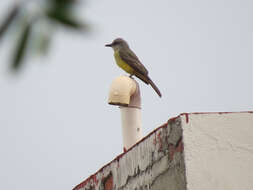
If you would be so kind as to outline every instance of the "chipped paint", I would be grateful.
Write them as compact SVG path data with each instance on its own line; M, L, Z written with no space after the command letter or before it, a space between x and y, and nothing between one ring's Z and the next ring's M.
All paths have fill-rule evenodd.
M151 165L157 163L157 167L160 168L161 172L164 170L167 171L169 166L167 162L171 159L166 158L166 154L169 158L169 151L165 151L168 147L166 138L168 138L166 131L170 131L169 126L167 122L150 133L145 137L123 153L118 156L108 164L104 166L100 169L93 175L75 187L73 190L88 189L98 189L101 185L101 181L105 180L104 176L112 172L111 180L104 184L107 190L114 188L122 187L130 185L129 180L133 178L137 175L148 175L152 173L147 171L155 168L155 166L151 167ZM143 178L148 179L147 183L151 183L153 184L156 180L154 174L148 177ZM179 116L172 119L168 121L175 121ZM115 187L112 187L113 181L115 181ZM130 165L128 163L130 158L132 161ZM149 158L152 157L152 161L153 162L149 163L151 161ZM158 162L164 162L162 165ZM159 146L152 146L157 144ZM158 176L162 174L157 173ZM139 160L143 160L140 163ZM178 176L184 176L183 174ZM179 171L184 171L183 169ZM174 149L176 150L176 146ZM183 158L181 155L181 159ZM164 157L164 159L160 158ZM172 163L176 163L175 161ZM149 172L146 174L144 173Z
M158 150L161 151L162 151L163 145L162 139L161 136L161 132L160 130L157 136L159 146Z
M174 158L174 154L177 152L183 153L184 145L183 144L182 137L177 144L177 146L175 146L171 144L169 146L169 150L170 160L173 160Z
M107 190L112 190L113 188L113 176L112 175L108 175L110 176L105 180L104 185L104 189Z

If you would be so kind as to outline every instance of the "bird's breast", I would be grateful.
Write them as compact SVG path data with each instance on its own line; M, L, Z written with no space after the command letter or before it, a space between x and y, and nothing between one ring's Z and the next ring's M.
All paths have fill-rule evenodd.
M128 73L131 74L135 73L134 72L134 69L131 67L123 60L121 58L118 51L115 51L114 54L115 59L118 66Z

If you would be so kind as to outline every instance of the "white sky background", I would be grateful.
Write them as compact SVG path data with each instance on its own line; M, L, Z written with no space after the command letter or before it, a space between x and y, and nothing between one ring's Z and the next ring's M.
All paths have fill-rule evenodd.
M80 8L82 17L93 24L94 32L91 36L77 34L60 30L55 37L49 56L42 59L32 59L18 76L8 74L8 62L12 41L10 37L0 45L0 156L0 189L13 190L23 189L32 190L56 189L69 190L95 172L105 164L122 152L122 144L119 108L107 104L108 91L110 84L114 78L125 73L114 63L113 50L103 47L105 43L111 42L115 37L122 37L128 41L130 46L149 71L150 76L160 89L163 95L161 99L155 93L152 88L140 82L142 94L143 106L142 112L144 136L170 118L184 112L229 111L238 111L253 110L253 74L253 2L249 0L174 0L148 1L90 0ZM10 5L10 1L0 1L0 16L4 15Z

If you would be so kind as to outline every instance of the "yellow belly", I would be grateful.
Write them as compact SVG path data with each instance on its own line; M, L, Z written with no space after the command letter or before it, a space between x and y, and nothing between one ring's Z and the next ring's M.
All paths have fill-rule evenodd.
M128 65L125 61L123 61L119 55L118 51L115 51L114 54L115 59L118 66L128 73L131 74L135 73L134 72L134 69Z

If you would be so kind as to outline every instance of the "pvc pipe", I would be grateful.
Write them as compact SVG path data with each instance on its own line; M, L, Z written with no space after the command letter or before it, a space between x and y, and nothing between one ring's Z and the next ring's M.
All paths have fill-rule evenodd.
M141 99L139 87L138 83L133 79L127 76L120 76L116 78L115 78L112 83L110 87L108 102L111 105L115 105L120 106L121 118L122 127L123 145L123 150L126 151L140 140L142 139L142 132L141 109Z
M141 113L141 109L139 108L129 107L125 107L121 106L120 109L121 114L122 128L123 143L124 149L123 147L124 152L134 145L135 144L140 140L142 139L142 126Z

